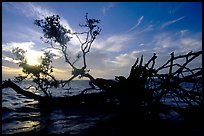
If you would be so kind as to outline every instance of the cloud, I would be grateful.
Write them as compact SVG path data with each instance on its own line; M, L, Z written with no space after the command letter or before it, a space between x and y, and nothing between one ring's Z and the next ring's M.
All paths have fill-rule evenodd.
M99 50L92 50L92 52L89 52L91 53L87 55L87 63L88 67L92 68L90 69L95 69L106 68L106 61L108 58L108 54L107 52L103 52Z
M140 43L139 46L144 46L145 44L144 43Z
M19 60L15 60L12 58L6 56L2 56L2 60L4 60L15 63L19 63L20 61Z
M135 50L125 53L123 53L119 54L112 59L107 59L106 62L106 74L107 76L109 72L109 78L114 78L114 76L118 75L122 75L126 77L128 76L132 65L135 63L136 59L142 57L140 56L144 55L144 63L149 59L152 57L153 53L151 50L142 49L140 50ZM104 69L100 69L103 70L104 72Z
M34 61L38 62L36 61L40 62L41 58L40 58L43 54L43 52L42 51L38 51L34 49L33 50L35 43L31 42L24 42L20 43L14 42L10 42L12 43L7 43L2 45L2 51L5 51L2 54L2 60L4 60L15 63L19 63L17 62L19 61L13 60L14 59L10 57L5 54L5 52L9 52L12 53L12 51L14 48L18 48L17 47L26 51L25 55L28 61L29 59L31 63L31 61L35 62ZM34 57L36 58L31 58L31 56Z
M9 78L12 79L14 79L14 76L17 76L18 74L22 74L21 69L19 68L15 68L4 66L2 66L2 80L5 80Z
M181 36L184 36L190 31L186 29L178 31L180 32Z
M18 47L22 49L27 50L28 55L30 54L28 53L36 54L34 55L39 56L38 60L39 59L41 58L39 57L43 55L43 53L42 51L38 51L34 49L35 44L32 42L25 42L21 43L13 42L12 43L8 43L1 45L3 46L2 51L3 49L2 56L2 79L5 79L12 78L12 79L19 74L22 74L21 68L20 68L15 64L19 62L20 61L14 60L11 56L10 58L10 54L13 48ZM70 75L71 71L67 72L62 66L64 66L65 63L62 63L60 67L58 64L56 68L54 64L54 75L59 79L68 79ZM57 54L53 49L51 52ZM60 57L56 58L59 59L59 58ZM56 64L55 60L54 61Z
M47 7L44 7L36 3L26 2L27 3L22 2L20 3L10 2L10 6L11 5L18 11L24 15L29 18L36 18L41 19L47 16L54 15L54 14L56 15L57 13L52 11L52 10ZM28 27L22 26L20 26L19 30L15 31L16 32L10 31L12 32L6 32L4 35L4 37L9 39L11 38L15 40L13 41L24 41L28 39L29 39L36 43L41 44L42 44L42 40L41 42L40 38L43 34L41 32L33 30L33 29ZM78 39L74 36L72 36L71 41L67 44L69 44L68 46L69 50L71 50L75 52L78 52L80 49L80 45ZM64 17L60 15L60 21L62 25L73 32L75 32L76 31L72 28L71 27L66 19L64 19ZM59 58L61 56L60 53L52 49L52 52L56 54ZM13 35L18 35L18 37L17 37ZM43 43L43 44L47 45L44 43ZM50 45L48 44L47 44L48 46ZM56 57L55 58L56 60Z
M146 42L144 38L145 44L146 45L142 45L148 47L144 49L139 46L133 49L128 52L123 52L124 47L129 43L133 36L129 35L117 35L106 38L104 41L97 41L93 46L90 53L87 56L87 63L88 67L87 68L91 70L90 73L95 77L112 78L116 75L123 75L127 77L129 74L131 66L133 65L137 57L144 56L144 63L151 58L154 52L158 55L156 62L156 67L160 66L166 62L170 55L169 55L173 50L177 55L186 53L190 51L196 51L202 49L202 40L200 34L193 33L189 33L182 37L179 36L174 33L166 32L158 33L154 36L153 36L151 40L147 41ZM63 57L63 59L58 58L58 59L53 61L53 66L55 67L54 71L54 75L59 79L68 79L70 76L71 68L67 67L65 62ZM201 63L201 59L196 62L195 66ZM33 42L29 43L33 46L32 43ZM110 43L112 46L108 46ZM99 47L95 47L96 44ZM117 45L122 45L118 47ZM77 64L81 64L80 62ZM181 30L177 31L180 32Z
M55 12L47 7L45 7L41 6L36 3L28 2L10 2L10 3L13 7L19 11L24 15L29 18L35 18L40 19L44 18L48 16L57 15L57 12ZM66 29L71 29L71 28L67 20L62 17L61 16L61 21L62 25L66 26L68 28Z
M40 38L42 35L43 34L26 26L17 26L17 28L15 30L9 29L7 31L3 31L3 33L4 33L2 38L5 39L2 41L17 41L19 42L28 41L28 39L34 43L34 42L37 43L42 44L42 40L41 42Z
M202 40L195 37L186 37L181 39L180 38L179 44L180 44L179 48L181 52L186 52L184 53L191 51L195 51L202 50Z
M41 19L48 16L57 15L57 12L55 12L52 10L46 7L41 6L35 3L29 2L24 2L18 3L14 2L10 2L11 5L26 16L26 17L30 18L34 18ZM68 22L64 17L60 15L61 24L65 27L73 32L75 32L75 30L70 26ZM70 42L74 45L76 45L78 42L77 38L75 37L74 36ZM33 30L28 30L31 31Z
M70 75L71 77L71 72L67 72L65 69L53 68L53 75L54 75L56 79L69 79Z
M63 55L63 53L59 50L51 48L43 48L42 50L46 52L50 51L49 52L53 54L54 54L53 59L57 59L62 57Z
M26 16L29 17L36 17L41 18L55 14L57 14L53 12L44 7L38 5L34 3L28 2L10 2L11 5Z
M144 64L153 56L153 53L157 53L158 57L156 61L155 67L158 67L164 64L170 56L170 52L175 52L175 56L176 55L184 54L190 51L195 51L202 50L202 44L201 34L197 33L187 33L183 36L177 35L183 30L179 30L178 33L172 32L159 32L155 33L151 38L144 37L140 37L140 41L138 42L138 46L131 47L131 45L135 44L135 40L134 43L130 42L134 37L131 35L125 35L129 38L122 40L122 35L117 35L109 37L100 43L95 43L93 47L96 47L89 53L87 58L88 66L91 66L91 73L96 77L114 78L115 75L123 75L127 77L129 73L131 67L134 63L137 57L144 56ZM114 43L120 39L122 41L121 46L117 46L118 44ZM197 61L194 66L198 65L202 62ZM104 53L103 55L99 55L100 51ZM130 50L125 48L127 44ZM113 40L115 42L109 42ZM112 45L110 47L107 45ZM90 59L89 57L90 54Z
M146 26L144 26L146 27L137 33L141 33L148 32L154 30L154 26L151 24Z
M172 52L179 53L177 54L182 54L186 53L190 51L195 51L202 50L202 38L201 34L197 33L191 33L187 34L184 36L178 36L178 34L176 33L172 33L164 32L166 33L161 33L154 36L152 42L149 43L152 45L154 45L154 50L159 53L165 53L162 55L168 54Z
M41 6L36 3L28 2L10 2L10 3L13 7L19 11L24 15L29 18L35 18L40 19L44 18L48 16L55 15L57 15L57 12L55 12L47 7L45 7ZM72 30L72 29L69 24L68 21L61 16L60 15L61 19L61 22L63 26L66 26L66 28Z
M181 8L179 7L174 7L169 10L169 14L174 14Z
M177 22L185 18L185 16L181 17L180 18L169 21L162 24L161 29L162 29Z
M115 67L129 67L133 64L136 59L136 58L140 58L141 56L147 52L149 51L145 49L138 50L140 49L137 50L134 50L127 53L123 53L118 55L118 56L115 57L115 60L111 61L109 61L115 65ZM153 54L151 53L150 53L151 55Z
M107 6L103 7L102 12L104 16L105 16L108 11L112 8L115 7L115 4L111 2L109 2Z
M186 29L180 30L177 34L177 36L172 33L165 32L164 34L156 31L153 35L145 33L153 30L156 25L151 23L145 26L143 24L142 29L138 29L143 22L144 16L140 16L137 21L136 19L136 24L129 29L129 31L134 31L137 27L137 34L117 34L106 37L102 40L97 38L94 42L90 53L87 54L87 61L88 69L91 69L90 73L95 77L114 78L115 75L128 75L131 67L134 63L136 58L144 55L144 63L146 58L147 61L152 56L154 52L158 54L158 59L156 64L162 64L169 56L172 51L177 51L178 55L181 52L186 52L191 50L195 51L201 49L202 49L202 40L195 36L191 36L195 33L190 33ZM30 42L13 42L7 43L2 45L2 50L5 52L11 51L11 47L23 47L23 49L32 50L36 49L37 43L37 39L42 35L38 32L33 31L29 27L25 32L25 34L21 36L18 34L13 34L18 36L25 40L30 39ZM29 18L41 18L48 15L57 14L46 7L39 6L37 3L28 3L19 4L13 3L19 11ZM71 70L65 62L63 57L60 58L61 54L56 50L52 49L51 53L52 52L59 56L53 60L54 72L57 78L62 79L68 79L70 76ZM68 55L71 57L77 54L73 53L80 51L80 44L76 38L72 38L70 44L68 47L70 51L73 51ZM162 28L168 27L168 26L184 19L184 17L180 17L180 18L166 22L162 24ZM105 7L103 9L103 15L106 15L115 5L110 3ZM62 24L73 31L74 31L70 26L67 20L61 17ZM2 58L3 62L12 62L12 58L4 54ZM4 72L12 71L12 66L8 68L8 64L5 66L4 64ZM79 60L77 65L81 64ZM43 46L39 46L40 49ZM139 35L141 33L144 35ZM21 37L24 36L25 38Z
M2 71L4 71L3 74L4 72L8 73L12 73L21 72L21 69L17 68L12 68L4 66L2 66Z
M31 41L32 42L20 42L22 43L16 42L12 42L4 44L2 44L2 50L5 51L11 52L12 50L13 49L17 47L21 48L19 49L29 50L33 48L35 44L35 43Z
M2 66L2 79L5 80L9 78L14 79L14 77L20 75L18 74L23 74L22 69L20 68L16 68L4 66ZM67 79L71 76L70 72L68 72L63 69L53 68L54 73L53 71L53 73L57 79Z
M132 35L122 34L120 35L113 35L109 37L104 40L98 41L95 42L93 48L94 48L105 51L112 52L119 52L130 42L132 41L130 40L134 40L133 39Z
M169 7L169 9L168 13L171 15L173 15L180 10L184 3L178 3L175 5L173 5Z
M128 30L129 33L131 31L138 27L141 23L144 17L145 16L141 16L137 21L137 22L133 27Z
M155 46L163 48L167 48L171 46L172 46L173 43L171 35L167 33L162 33L160 34L159 34L155 36L154 35L153 41L154 45L157 45Z

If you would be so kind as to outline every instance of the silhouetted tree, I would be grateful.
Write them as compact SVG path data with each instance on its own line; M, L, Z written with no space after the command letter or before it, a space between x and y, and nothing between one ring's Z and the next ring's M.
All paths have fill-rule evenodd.
M62 52L66 62L70 65L73 70L72 71L72 77L66 81L62 82L65 83L62 85L63 87L72 80L77 77L86 77L90 79L91 81L95 79L89 74L89 70L85 69L87 68L86 56L89 52L94 41L99 34L100 34L101 30L98 24L101 20L92 19L88 18L88 12L85 17L85 19L86 19L84 24L80 24L79 26L88 29L83 32L71 32L71 30L67 30L65 27L60 24L60 17L57 15L50 16L40 20L35 20L34 24L42 28L44 35L41 39L45 39L46 41L45 42L50 44L52 49L56 49ZM77 55L75 60L71 63L71 58L69 57L68 50L68 46L70 46L68 42L71 40L71 36L68 35L76 36L79 42L81 48L83 60L83 66L80 68L76 68L75 64L81 57L80 53ZM84 36L86 38L84 39L80 38L80 36Z
M192 62L196 58L202 54L202 51L192 52L182 55L175 56L173 51L170 57L162 66L155 68L155 65L157 57L156 52L145 64L143 61L143 56L139 59L138 57L131 68L129 76L126 78L122 76L116 76L114 81L101 78L95 78L89 74L89 70L87 70L87 62L86 57L90 50L96 37L100 34L101 30L98 26L99 20L88 18L88 14L86 14L85 23L79 25L86 30L82 32L72 32L60 24L60 17L57 15L50 16L40 20L35 20L34 24L43 29L44 36L40 38L51 46L49 48L57 49L62 53L66 63L72 68L72 75L67 81L60 81L56 80L53 74L53 66L51 66L53 54L49 52L45 52L41 59L41 64L33 66L28 65L25 55L26 51L17 48L12 51L16 55L16 59L19 60L19 67L21 67L25 75L20 75L15 78L19 81L31 78L37 86L36 89L44 91L45 97L40 96L22 89L10 80L6 81L2 84L2 88L9 87L13 88L17 92L34 99L48 103L52 102L53 104L66 102L70 104L83 104L81 103L96 104L107 103L107 99L111 99L114 104L114 100L119 100L120 105L124 110L128 110L128 114L135 108L140 110L144 110L144 114L157 114L157 110L163 109L157 107L158 105L165 104L168 97L172 98L179 109L179 101L186 103L190 107L203 104L202 79L202 68L197 67L193 68L188 67L188 64ZM90 79L89 83L90 87L83 90L81 94L75 96L54 98L49 91L50 88L55 87L63 87L76 77L86 77ZM78 54L73 62L68 53L68 46L72 46L69 43L71 39L71 36L76 36L79 42L82 55ZM97 89L103 90L98 93L85 94L83 93L91 89ZM76 67L76 63L81 57L83 63L80 68ZM192 85L189 89L182 85L184 83L191 83ZM177 63L177 60L183 59L182 63ZM85 37L84 39L80 37Z
M51 93L49 90L49 88L56 87L54 88L58 87L58 82L52 74L53 72L53 66L51 66L53 54L52 54L49 52L44 52L43 56L41 58L41 63L38 65L29 65L25 56L26 51L23 50L17 47L12 50L13 54L15 54L16 58L14 59L18 60L19 67L21 67L24 74L24 75L19 74L21 75L15 77L19 82L28 79L32 79L32 80L37 86L32 85L27 88L28 89L31 87L35 87L37 91L38 90L41 90L46 96L47 97L52 97Z
M60 19L59 15L48 16L43 19L37 20L34 21L34 24L42 28L44 34L41 38L44 42L49 44L50 48L58 50L63 54L65 61L72 69L72 77L65 81L60 81L56 80L53 74L53 66L51 66L52 60L54 55L49 52L44 52L44 54L41 58L41 64L33 66L28 64L25 55L26 51L22 49L18 48L13 49L13 53L16 57L19 62L19 67L23 67L22 72L26 75L20 75L15 78L19 81L28 79L32 79L37 86L30 85L27 89L34 86L38 90L42 90L46 97L52 97L51 92L48 90L53 87L59 87L60 85L63 87L72 80L77 77L86 77L90 79L90 83L91 88L86 89L82 92L86 92L88 90L96 87L93 85L95 78L89 74L89 70L85 69L87 68L86 56L90 51L92 45L97 36L100 34L101 30L98 25L101 20L92 19L88 18L88 12L85 17L85 24L79 24L80 27L85 28L85 31L81 32L72 32L61 25ZM68 53L68 46L72 46L69 43L72 37L70 36L76 36L79 42L81 51L82 52L83 66L80 68L76 68L75 63L81 58L81 54L76 55L76 60L72 61ZM84 39L79 36L85 37Z

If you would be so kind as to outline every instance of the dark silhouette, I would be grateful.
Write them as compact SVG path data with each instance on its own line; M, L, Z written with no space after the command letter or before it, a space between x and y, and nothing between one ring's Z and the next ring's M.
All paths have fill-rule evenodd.
M189 53L185 55L177 56L176 57L172 56L164 65L156 69L149 68L149 62L143 66L142 63L142 57L138 66L138 58L135 63L132 67L129 75L127 79L121 76L115 78L115 80L109 80L100 78L92 79L90 83L93 90L96 86L100 89L105 93L109 94L114 95L120 99L122 103L128 102L133 103L139 104L140 106L145 103L149 106L160 104L161 102L166 100L165 98L168 93L171 97L176 98L174 102L178 105L177 99L181 100L190 106L196 105L202 105L202 68L198 68L190 69L185 66L189 63L195 58L202 54L202 51L198 51L200 52ZM12 87L15 91L20 90L12 81L8 80L3 83L3 88L8 87ZM173 69L173 66L181 66L173 73L170 69L168 73L164 74L160 74L157 72L165 68ZM186 82L190 82L194 84L190 91L186 90L186 88L183 88L180 84ZM186 58L186 62L182 65L177 63L173 64L172 60L180 59L181 58ZM191 73L187 75L183 75L182 69L186 69ZM156 59L155 55L150 59L153 63ZM84 93L78 94L83 98ZM26 96L31 98L36 99L32 96ZM23 93L18 91L18 93ZM90 93L86 95L91 95ZM46 97L41 98L47 98Z
M81 32L72 32L63 27L60 23L60 17L57 15L51 16L41 20L36 20L35 24L43 29L44 35L42 38L45 42L50 44L51 48L57 49L63 53L65 61L73 69L71 78L65 81L59 81L55 79L54 75L52 75L53 69L51 65L53 55L49 52L45 52L45 57L42 58L42 63L38 66L31 66L27 64L26 59L24 55L25 51L17 48L12 51L20 61L18 66L23 68L23 72L27 75L23 76L21 75L15 78L19 81L25 80L31 78L36 85L36 90L42 90L45 96L40 96L22 89L12 81L10 79L3 82L2 89L9 87L13 89L17 92L29 98L39 101L39 105L47 105L51 104L55 107L65 107L81 105L93 106L99 108L111 106L112 107L119 107L119 113L123 121L135 121L143 122L145 120L150 119L148 120L158 119L160 113L173 110L184 116L186 115L186 109L179 106L179 101L185 103L190 110L195 109L201 110L203 106L202 77L202 68L189 68L188 65L190 63L196 58L202 54L202 51L192 52L182 55L174 56L174 52L172 52L169 60L164 64L158 68L155 68L156 58L157 60L156 52L145 64L143 61L143 55L140 59L137 58L131 69L128 77L119 76L115 76L115 80L99 78L94 78L87 69L86 55L90 52L91 47L96 37L100 34L101 30L97 25L101 20L89 19L87 13L85 17L86 23L79 26L86 28L87 31ZM60 97L53 97L49 89L53 87L59 88L63 88L67 85L69 86L70 81L79 76L88 78L90 87L82 90L82 93L74 96ZM71 35L77 37L81 46L83 65L81 68L76 68L75 63L82 57L79 53L74 61L71 60L67 51L68 43L71 39ZM175 105L169 106L165 100L169 97L172 98ZM102 91L98 93L85 93L88 91L93 89L98 89ZM191 88L185 88L181 83L190 83L192 84ZM80 35L85 35L85 41L80 40ZM176 63L177 60L183 60L183 64ZM119 103L115 103L116 99Z

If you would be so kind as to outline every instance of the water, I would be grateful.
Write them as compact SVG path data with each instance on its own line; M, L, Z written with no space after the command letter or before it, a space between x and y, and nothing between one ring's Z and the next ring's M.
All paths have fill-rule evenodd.
M42 108L40 108L35 100L26 98L24 95L18 94L13 90L9 88L5 88L7 89L3 89L2 94L2 134L14 134L19 133L30 132L50 134L60 134L64 133L69 134L78 134L85 133L91 128L96 125L98 121L105 119L111 115L111 112L105 111L97 111L92 109L82 108L55 109L50 110ZM72 88L68 94L68 90L52 90L53 96L57 96L74 95L80 92L84 88L88 87L88 81L73 81ZM43 95L41 93L37 92L32 88L29 89L37 94ZM28 82L21 83L22 86L28 86Z
M62 109L46 109L38 106L38 102L32 99L29 99L22 95L17 93L13 90L9 88L2 89L2 134L12 134L29 132L33 133L48 134L82 134L88 132L92 128L99 122L103 120L109 119L115 113L109 110L99 110L88 108L79 107ZM68 92L65 88L64 90L60 89L54 89L50 91L52 91L52 95L56 97L60 96L75 95L80 93L85 88L89 87L88 81L84 80L75 80L77 81L72 81L71 85L72 89ZM168 114L161 113L160 116L163 119L171 118L172 119L179 119L180 115L174 111L173 111ZM27 81L19 84L24 87L28 87L31 82ZM33 88L28 89L36 94L43 95L42 93L37 91ZM165 100L170 104L175 104L171 98ZM185 103L180 102L180 106L185 106ZM97 90L93 90L88 92L89 93L93 92L97 92ZM184 86L191 88L189 84Z

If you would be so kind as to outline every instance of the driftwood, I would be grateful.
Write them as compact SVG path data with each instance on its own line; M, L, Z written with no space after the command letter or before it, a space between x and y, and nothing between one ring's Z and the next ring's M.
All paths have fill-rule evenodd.
M16 91L16 92L25 96L28 98L33 99L39 101L39 104L47 106L48 105L52 105L52 107L57 107L55 106L64 107L70 106L83 105L91 105L91 103L95 104L96 105L101 103L99 102L101 102L105 103L107 98L110 96L109 93L103 92L87 94L82 94L73 96L61 97L48 97L35 94L29 91L27 91L21 88L16 84L9 79L10 80L4 81L4 83L2 85L2 89L5 88L9 87Z
M167 104L166 99L173 99L175 106L180 107L179 103L182 102L188 106L203 105L204 101L203 99L204 94L202 91L202 68L192 68L188 66L194 59L202 55L202 51L194 52L190 52L184 55L174 56L174 52L172 52L169 60L163 65L155 69L155 65L157 57L155 53L146 63L143 63L143 56L139 59L138 57L131 69L129 76L126 78L122 76L115 77L115 80L109 80L101 78L95 78L90 75L88 68L87 70L86 56L90 51L92 44L101 31L101 29L98 25L100 20L88 18L88 12L85 17L85 23L79 25L87 30L82 32L72 32L61 25L59 15L49 16L43 19L35 20L33 23L43 29L44 36L40 38L45 42L50 44L50 48L58 50L63 54L65 61L72 69L72 76L66 81L57 81L52 74L53 70L51 64L53 55L48 52L44 53L45 57L42 60L42 64L38 66L29 66L24 55L25 51L18 48L13 50L13 53L17 55L17 60L20 60L19 67L23 67L23 72L28 76L19 76L19 80L25 80L30 74L34 81L38 86L35 88L44 92L45 96L40 96L28 91L24 90L10 80L4 81L2 85L2 88L10 87L19 93L29 98L34 99L44 104L57 103L63 105L72 105L84 103L94 104L101 103L106 103L108 99L114 103L115 100L119 101L119 105L122 107L138 107L136 108L147 107L150 109L156 105L163 104ZM49 90L51 87L63 87L68 84L76 77L88 77L90 88L83 89L81 94L74 96L53 98ZM80 54L77 55L75 60L72 62L68 53L67 43L69 42L71 37L68 35L76 36L80 44L82 55L83 66L79 68L74 65L80 58ZM85 93L92 89L98 89L103 90L99 93ZM80 36L86 37L84 41L80 37ZM177 63L179 59L183 63ZM185 84L189 84L189 87L185 87Z
M189 106L198 105L203 105L202 78L202 68L190 68L186 66L198 56L202 55L202 51L197 52L189 52L188 54L179 56L174 56L174 53L171 54L171 57L165 64L158 68L154 68L157 57L155 53L152 58L145 64L143 66L143 55L140 60L140 63L138 57L135 63L132 67L129 76L126 78L122 76L115 77L115 80L108 80L100 78L92 79L90 82L91 88L84 90L94 89L94 86L96 86L103 91L96 93L82 93L78 95L74 96L64 97L49 97L37 95L31 92L24 90L10 80L4 81L2 85L2 89L8 87L12 88L17 92L29 98L37 100L41 103L46 105L51 103L57 105L65 105L63 106L85 104L92 105L96 105L104 103L111 104L107 102L108 99L113 100L117 99L122 106L125 107L127 106L131 108L136 107L146 106L150 109L156 105L160 104L161 102L165 104L167 97L171 97L174 101L178 108L180 100L185 103ZM192 84L191 88L182 87L181 83L190 83ZM179 59L184 59L183 64L174 63ZM163 70L167 68L166 73L159 72Z

